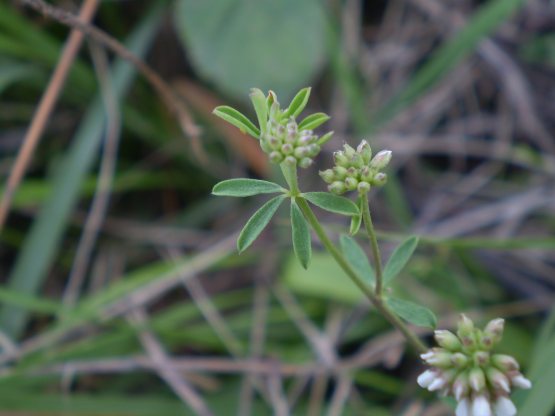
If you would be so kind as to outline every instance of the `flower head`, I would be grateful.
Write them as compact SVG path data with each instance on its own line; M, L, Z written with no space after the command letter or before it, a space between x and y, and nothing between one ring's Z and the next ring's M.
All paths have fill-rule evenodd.
M493 353L492 349L502 338L505 320L497 318L489 322L483 330L477 329L468 317L461 315L456 333L444 330L437 330L434 335L439 347L435 347L420 356L431 367L422 373L417 380L420 386L431 391L438 391L443 394L452 395L458 402L455 416L516 416L516 408L509 397L512 388L531 389L531 382L520 373L518 362L511 356Z
M355 149L345 143L343 150L334 153L334 159L335 165L332 169L328 169L320 172L320 175L325 182L329 184L328 188L330 192L337 194L341 194L348 191L356 190L360 193L365 193L369 191L372 186L381 186L385 184L387 180L387 175L380 171L387 166L392 156L392 152L388 150L379 151L372 159L372 151L367 141L363 140Z

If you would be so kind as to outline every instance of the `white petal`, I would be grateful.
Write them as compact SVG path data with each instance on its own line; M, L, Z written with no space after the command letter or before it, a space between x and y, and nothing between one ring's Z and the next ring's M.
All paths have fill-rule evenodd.
M512 384L516 387L518 387L524 389L530 389L532 385L531 381L524 377L523 375L519 374L511 379Z
M477 396L474 400L472 404L472 416L492 416L491 407L489 401L483 396Z
M426 361L433 357L435 354L435 352L433 351L429 351L425 353L420 355L421 358Z
M496 402L494 408L495 412L495 416L514 416L517 414L517 410L514 404L509 398L501 396Z
M444 387L447 381L447 380L441 377L438 377L429 385L428 390L430 391L434 391L439 390Z
M465 385L462 383L455 383L453 388L454 392L455 398L460 401L465 392Z
M423 388L427 388L434 380L437 376L435 371L430 370L426 370L426 371L419 375L417 379L417 383Z
M456 416L471 416L470 405L469 400L465 398L458 403L456 410Z

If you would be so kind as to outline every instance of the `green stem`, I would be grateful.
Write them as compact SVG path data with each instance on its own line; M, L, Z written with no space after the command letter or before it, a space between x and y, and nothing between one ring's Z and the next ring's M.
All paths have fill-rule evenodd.
M365 192L362 196L361 206L362 210L362 217L366 232L371 243L371 249L374 260L374 264L376 269L376 281L375 292L378 297L381 297L383 285L383 276L381 258L379 247L374 227L372 221L369 208L368 194Z
M387 320L404 335L406 339L413 347L417 352L425 352L427 349L421 340L408 328L404 322L385 305L382 298L376 295L370 287L366 285L363 280L352 267L341 252L337 248L330 239L313 212L305 199L301 197L295 199L298 205L313 229L326 249L332 256L337 263L358 288L363 292L377 310Z

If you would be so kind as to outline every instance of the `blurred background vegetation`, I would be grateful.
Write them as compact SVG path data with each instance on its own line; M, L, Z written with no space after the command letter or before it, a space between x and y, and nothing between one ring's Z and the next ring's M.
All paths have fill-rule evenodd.
M308 272L301 271L291 259L288 224L279 218L244 256L235 254L235 235L258 202L210 197L212 184L229 177L274 177L256 142L210 114L215 105L230 104L253 116L248 101L249 88L274 89L285 105L299 87L313 86L309 110L329 112L335 136L320 155L318 169L330 167L331 153L345 142L354 145L366 137L374 149L392 149L394 156L387 186L372 196L375 221L387 257L396 243L409 234L421 235L421 245L396 288L403 297L425 304L437 313L442 328L452 327L461 311L481 321L500 316L508 319L502 350L517 357L535 388L514 398L524 416L551 415L555 406L555 316L553 305L555 282L555 2L551 0L250 0L52 1L56 9L37 12L38 0L0 2L0 176L7 217L0 227L0 414L111 415L268 415L452 415L452 403L440 401L416 386L415 377L421 370L420 360L367 304L326 256L317 253ZM91 22L74 60L66 46L74 16L87 7ZM303 189L325 189L314 170L301 177ZM64 86L52 82L52 73L64 61L69 67ZM345 229L343 220L318 212L331 230ZM7 183L23 171L10 199ZM128 50L141 61L128 62Z

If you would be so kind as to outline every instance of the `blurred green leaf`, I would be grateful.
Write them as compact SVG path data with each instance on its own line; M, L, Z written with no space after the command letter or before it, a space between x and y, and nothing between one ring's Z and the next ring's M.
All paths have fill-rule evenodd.
M349 234L353 236L357 234L359 230L362 223L362 203L366 203L366 199L361 195L359 194L357 198L356 204L358 209L359 209L359 213L356 215L352 216L350 224L349 233Z
M418 244L418 237L414 236L411 236L404 241L395 249L384 268L383 274L384 284L388 284L399 274L411 257Z
M237 110L231 107L227 106L218 106L213 110L213 114L219 117L233 125L238 128L241 132L246 133L257 139L259 138L260 132L258 128L245 116Z
M1 59L0 62L0 94L8 87L12 84L31 77L34 77L42 73L34 66L28 64L24 64L20 62Z
M303 268L307 269L310 262L312 252L311 245L311 237L308 224L297 204L293 199L291 202L291 214L292 238L294 251L296 256Z
M260 89L256 88L252 88L250 95L249 95L257 116L258 121L260 130L263 133L265 133L267 127L268 115L268 107L266 98L264 94Z
M284 112L283 117L286 118L293 117L297 117L305 108L310 96L311 88L307 87L300 90L295 96L292 100L288 108Z
M244 197L260 194L276 193L286 191L286 190L279 185L268 181L243 178L238 179L231 179L222 181L215 185L212 191L213 195L221 196Z
M277 92L279 97L292 97L299 88L308 83L326 60L326 22L323 3L317 0L283 0L279 1L269 0L250 1L246 0L181 0L176 3L174 21L180 38L197 71L225 91L240 99L244 97L244 92L255 86L265 91L271 89Z
M353 202L346 198L326 192L308 192L301 195L313 204L325 210L335 213L348 216L357 215L359 214L359 209Z
M286 197L284 194L279 196L275 197L262 206L248 221L242 230L237 241L237 248L240 253L250 246L267 225L279 207Z
M427 308L409 301L393 298L388 298L385 303L401 318L415 325L434 329L437 324L437 319L432 311Z
M18 256L8 282L9 289L20 293L33 294L38 290L50 267L68 218L77 200L81 183L97 155L96 151L103 137L105 118L105 110L99 98L93 103L72 141L72 146L68 151L52 179L54 192L41 210L30 231ZM146 12L146 17L128 39L128 48L139 56L144 54L153 38L161 15L160 2ZM27 319L27 312L10 305L2 308L0 312L0 326L9 336L17 337L24 327ZM129 63L118 61L114 68L114 96L121 97L129 87L135 71Z
M312 130L318 127L322 124L329 120L331 118L327 114L323 113L315 113L308 116L299 123L298 128L300 130Z
M346 235L341 235L340 239L340 243L343 253L351 265L362 278L370 285L374 285L375 281L375 273L369 262L368 258L364 251L356 241L355 239Z

